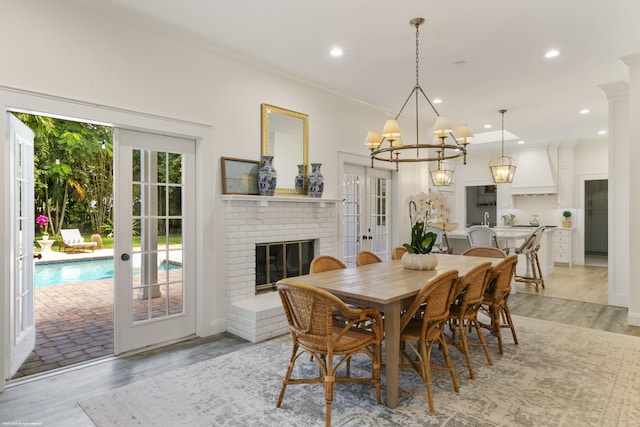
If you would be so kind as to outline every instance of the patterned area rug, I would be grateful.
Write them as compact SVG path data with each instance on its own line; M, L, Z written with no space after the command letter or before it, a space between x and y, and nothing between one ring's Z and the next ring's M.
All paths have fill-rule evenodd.
M450 348L461 391L454 393L448 372L434 371L434 398L437 412L429 413L425 385L415 372L408 370L400 372L399 406L394 409L376 404L374 390L367 385L337 384L331 424L340 426L639 426L640 419L640 338L576 327L514 315L520 345L514 345L510 335L505 337L505 355L499 357L495 337L487 336L495 365L489 366L480 348L471 348L476 379L470 380L463 355L456 348ZM122 425L166 426L170 425L255 426L324 426L324 397L321 385L292 385L287 387L282 407L278 410L275 405L290 354L291 343L288 335L187 367L175 369L84 401L80 405L97 426ZM317 372L308 358L302 356L298 374ZM369 366L365 357L355 362L352 370L364 372Z

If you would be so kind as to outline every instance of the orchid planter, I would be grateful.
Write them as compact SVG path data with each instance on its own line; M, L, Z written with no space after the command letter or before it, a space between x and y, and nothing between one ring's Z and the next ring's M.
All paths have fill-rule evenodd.
M408 252L403 255L401 259L404 268L408 269L417 270L432 270L436 268L438 261L436 255L432 253L420 254L413 254Z

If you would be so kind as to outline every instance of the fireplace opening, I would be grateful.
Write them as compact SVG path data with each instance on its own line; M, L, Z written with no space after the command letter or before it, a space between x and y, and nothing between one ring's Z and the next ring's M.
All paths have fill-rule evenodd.
M301 241L275 242L256 244L256 294L272 291L276 289L275 284L280 280L284 278L297 276L309 273L310 264L314 256L314 244L313 240L303 240Z

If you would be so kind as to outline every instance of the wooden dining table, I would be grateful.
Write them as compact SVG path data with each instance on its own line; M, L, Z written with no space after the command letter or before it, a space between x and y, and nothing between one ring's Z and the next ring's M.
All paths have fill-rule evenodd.
M347 303L377 308L384 313L386 389L386 405L392 408L396 407L398 402L398 384L400 353L400 320L402 310L411 303L419 291L433 278L446 271L457 270L460 277L477 265L489 261L495 266L502 259L444 254L437 254L438 264L435 270L424 271L404 269L400 260L376 263L350 268L334 270L294 277L299 281L325 290L337 296Z

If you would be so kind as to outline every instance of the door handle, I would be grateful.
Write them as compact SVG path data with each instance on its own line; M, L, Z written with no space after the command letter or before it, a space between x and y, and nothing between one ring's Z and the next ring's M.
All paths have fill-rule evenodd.
M42 259L42 254L40 253L36 254L38 255L34 254L34 258L41 259Z
M130 259L130 255L126 253L121 254L121 257L120 257L122 261L128 261Z

